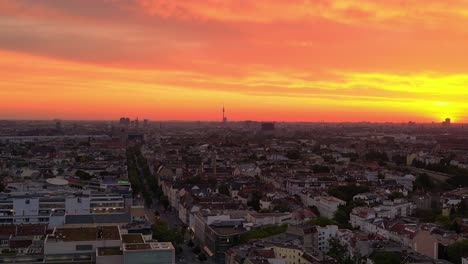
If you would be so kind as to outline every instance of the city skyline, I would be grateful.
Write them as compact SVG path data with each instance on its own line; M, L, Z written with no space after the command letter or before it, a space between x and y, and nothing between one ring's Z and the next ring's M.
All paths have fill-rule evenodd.
M388 1L383 2L338 0L296 1L156 1L146 0L124 1L94 1L85 4L81 1L16 1L2 0L0 4L0 90L0 119L117 120L120 116L143 117L153 120L221 121L221 110L225 105L228 121L256 120L260 121L349 122L395 122L440 123L449 117L453 123L468 123L468 53L464 50L468 43L468 3L461 1Z

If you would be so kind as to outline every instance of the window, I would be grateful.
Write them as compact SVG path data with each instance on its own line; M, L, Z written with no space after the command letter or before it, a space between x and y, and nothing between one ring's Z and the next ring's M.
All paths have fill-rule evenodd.
M25 202L25 204L30 204L30 200L28 199L26 199Z

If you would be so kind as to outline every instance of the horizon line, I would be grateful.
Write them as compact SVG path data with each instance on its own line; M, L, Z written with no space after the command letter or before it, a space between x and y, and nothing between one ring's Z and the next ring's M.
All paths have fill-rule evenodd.
M354 123L359 124L359 123L382 124L410 124L408 123L413 122L416 124L423 124L428 125L437 124L441 124L446 120L435 122L436 121L429 122L404 121L399 122L391 121L332 121L297 121L275 120L254 120L246 119L244 120L237 120L227 121L227 123L255 122L261 123L262 122L285 123L327 123L332 124L349 123L353 124ZM0 119L0 122L5 121L47 121L51 122L56 121L64 121L71 122L75 121L84 122L110 122L119 121L119 119L68 119L54 118L52 119ZM145 118L140 120L142 121L146 119L150 122L187 122L185 123L194 122L217 123L223 123L223 121L215 120L187 120L179 119L153 120ZM453 122L452 120L451 125L461 125L468 124L468 122Z

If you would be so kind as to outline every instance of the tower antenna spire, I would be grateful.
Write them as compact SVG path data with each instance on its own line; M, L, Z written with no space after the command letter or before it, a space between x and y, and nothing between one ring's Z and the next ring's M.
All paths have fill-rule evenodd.
M225 116L225 107L223 102L222 113L222 122L225 123L227 122L227 118Z

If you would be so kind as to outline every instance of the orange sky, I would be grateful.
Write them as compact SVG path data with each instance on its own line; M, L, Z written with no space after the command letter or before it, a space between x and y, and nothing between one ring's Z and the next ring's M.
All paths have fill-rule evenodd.
M464 0L254 0L100 0L76 0L58 1L0 0L0 119L116 119L122 116L146 118L154 120L221 120L221 106L226 105L228 119L233 120L343 121L406 122L410 120L421 122L441 121L448 116L456 122L468 122L468 1Z

